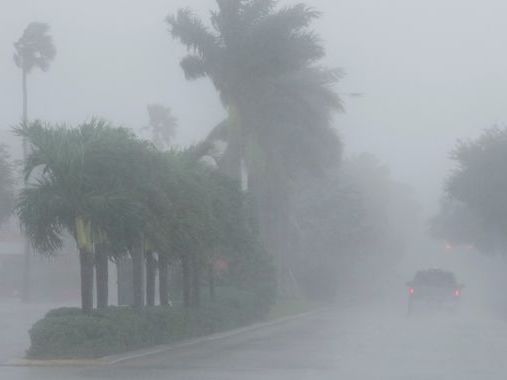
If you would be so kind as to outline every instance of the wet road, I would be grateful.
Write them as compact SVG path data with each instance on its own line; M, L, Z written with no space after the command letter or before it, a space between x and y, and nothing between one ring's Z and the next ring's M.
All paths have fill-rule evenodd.
M41 318L50 310L62 306L55 303L25 304L18 300L13 300L7 301L3 300L0 303L0 364L10 359L23 356L29 344L29 340L28 331L35 322Z
M64 368L60 369L0 367L0 379L25 380L66 379L152 379L219 380L282 379L287 380L310 379L370 379L445 380L490 379L501 380L507 378L507 324L502 320L480 314L463 311L460 315L430 315L407 319L402 310L388 310L354 308L346 310L329 310L300 319L223 339L203 343L121 363L111 367L101 368Z

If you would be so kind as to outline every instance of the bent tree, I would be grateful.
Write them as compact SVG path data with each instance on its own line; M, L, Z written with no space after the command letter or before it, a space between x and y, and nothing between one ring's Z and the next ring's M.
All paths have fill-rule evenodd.
M218 0L216 10L211 12L209 26L186 8L167 18L171 34L188 48L189 54L181 60L181 66L188 80L194 80L206 77L212 81L228 114L227 120L211 133L210 138L218 138L227 144L219 165L223 172L239 181L247 172L248 186L256 200L256 208L264 243L277 260L279 284L282 292L287 291L290 275L289 245L291 222L291 189L299 176L322 171L323 167L340 159L340 146L337 136L330 127L331 113L342 109L340 99L332 87L340 77L340 72L322 67L321 62L325 52L318 37L310 28L312 22L320 16L317 11L303 4L281 8L276 0L248 0L230 1Z
M37 122L22 125L15 130L21 137L26 138L33 148L27 158L24 171L27 184L19 196L16 210L24 230L38 252L49 254L62 247L64 232L74 237L79 252L81 272L81 302L83 311L90 312L93 308L93 283L94 267L96 273L97 307L102 308L108 306L107 287L108 260L128 255L133 259L134 267L131 283L134 289L134 306L141 309L145 304L145 295L148 305L155 304L155 257L160 269L160 305L168 304L167 267L169 262L181 262L183 271L185 306L199 306L204 270L209 270L217 258L229 260L231 264L248 262L255 255L262 255L256 229L252 225L252 216L246 205L246 197L237 183L205 165L196 159L195 148L162 152L146 141L140 140L127 130L114 127L102 120L92 120L75 128L47 125ZM143 290L144 261L148 261L146 294ZM254 268L263 268L268 273L269 262ZM249 266L241 272L253 271Z

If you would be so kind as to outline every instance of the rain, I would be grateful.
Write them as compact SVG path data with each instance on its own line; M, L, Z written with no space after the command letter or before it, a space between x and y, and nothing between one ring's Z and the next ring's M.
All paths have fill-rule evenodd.
M502 0L430 0L422 3L397 0L180 0L122 1L2 0L0 14L0 379L284 379L506 379L507 302L502 290L506 287L507 175L507 109L505 105L507 24L503 21L507 6Z

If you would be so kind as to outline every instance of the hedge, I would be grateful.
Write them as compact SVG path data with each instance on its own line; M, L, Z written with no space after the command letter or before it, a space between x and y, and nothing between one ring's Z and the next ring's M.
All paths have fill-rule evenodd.
M60 308L48 312L44 318L35 323L29 332L31 344L26 357L37 359L95 358L177 341L182 339L206 335L243 326L266 317L269 308L265 300L253 293L235 290L222 294L214 301L204 301L201 307L187 311L180 306L157 306L139 310L129 307L112 307L84 315L79 308Z

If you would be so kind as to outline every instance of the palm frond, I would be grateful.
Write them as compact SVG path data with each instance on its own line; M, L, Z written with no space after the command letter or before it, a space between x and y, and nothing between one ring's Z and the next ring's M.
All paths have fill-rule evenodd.
M217 39L202 22L202 21L193 14L191 10L187 9L180 9L176 15L167 16L166 21L170 27L170 31L173 37L178 39L190 50L197 53L200 57L214 55L217 50Z
M278 0L249 0L245 2L242 8L241 17L242 22L244 26L250 27L254 26L270 15L276 7Z
M216 32L219 37L221 44L225 46L229 46L240 40L240 35L243 30L240 17L241 10L244 5L244 0L217 0L218 7L218 11L211 11L211 23Z
M188 55L181 60L180 65L184 72L186 79L193 80L201 78L207 76L207 69L205 61L200 57L196 55Z
M53 43L52 37L49 34L49 25L44 23L36 22L32 22L26 28L22 36L14 45L16 52L14 56L14 60L17 66L29 72L34 68L37 67L44 71L48 71L50 62L56 57L56 49Z
M64 228L68 228L73 222L72 206L68 204L65 198L61 196L59 190L55 184L47 180L40 180L35 184L24 188L19 195L16 207L16 211L23 229L30 239L37 251L44 253L52 253L63 245L62 235Z

